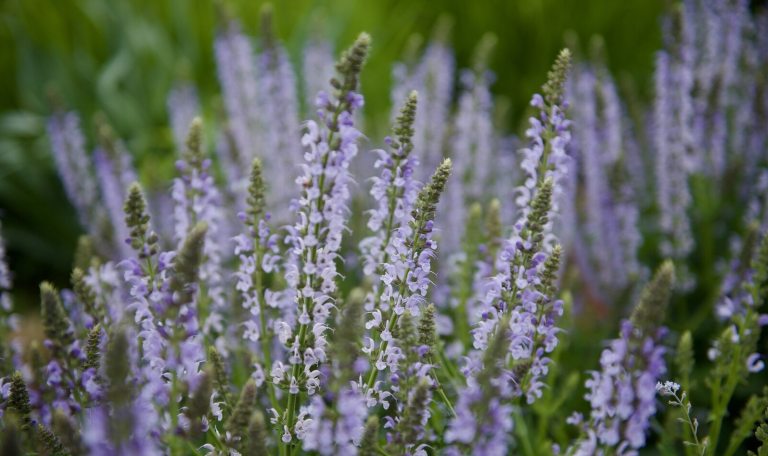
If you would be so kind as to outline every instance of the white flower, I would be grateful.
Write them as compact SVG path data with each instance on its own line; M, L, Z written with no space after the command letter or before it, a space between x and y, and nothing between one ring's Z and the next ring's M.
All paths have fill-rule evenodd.
M674 382L670 381L666 381L662 384L661 382L657 382L656 389L661 395L666 396L676 395L678 390L680 389L680 385Z

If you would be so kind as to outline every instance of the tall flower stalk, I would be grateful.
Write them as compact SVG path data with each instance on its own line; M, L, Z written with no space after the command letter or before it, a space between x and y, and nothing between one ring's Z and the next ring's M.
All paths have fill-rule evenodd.
M281 447L283 453L291 452L299 436L298 420L301 394L313 395L320 385L318 366L326 360L326 345L325 332L337 290L337 277L336 262L345 226L346 206L349 196L349 177L347 169L351 160L357 153L357 143L360 133L354 126L354 112L363 106L363 97L357 93L360 72L370 45L370 37L363 33L342 56L336 68L341 79L332 79L333 98L321 93L318 97L319 122L308 121L302 143L306 149L302 173L296 181L301 188L301 196L295 203L299 218L295 225L288 227L286 239L290 246L291 260L286 267L286 279L290 288L295 291L295 301L298 317L296 326L292 327L286 322L278 322L280 342L287 348L290 368L278 375L273 366L272 373L273 381L288 391L286 404L279 422L286 430Z

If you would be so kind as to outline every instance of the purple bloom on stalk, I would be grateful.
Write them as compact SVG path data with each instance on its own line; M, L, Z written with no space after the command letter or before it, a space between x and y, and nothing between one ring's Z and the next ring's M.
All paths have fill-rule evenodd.
M450 186L438 212L441 216L438 225L445 228L441 234L441 249L448 254L460 253L463 230L455 228L466 226L466 204L471 201L483 201L487 191L491 188L493 169L496 165L494 150L495 140L492 118L493 105L490 90L491 76L484 65L475 72L466 70L460 75L463 89L458 101L458 110L454 119L454 132L449 147L455 176L454 185ZM488 47L487 38L480 46Z
M595 70L585 67L576 72L572 91L574 121L581 126L576 130L572 150L583 180L586 232L583 246L578 247L577 251L585 251L588 258L582 259L586 267L593 268L598 282L596 288L607 293L621 291L642 271L635 255L641 239L636 225L639 216L632 189L627 182L612 186L609 178L619 172L625 173L621 166L623 139L622 123L623 117L612 80L606 69L599 67ZM627 170L626 175L634 171Z
M455 74L455 58L453 52L446 44L445 30L439 30L437 38L428 45L418 62L411 68L401 63L395 65L393 71L393 86L391 98L394 106L398 106L411 90L416 90L421 96L421 100L414 124L414 148L417 152L417 157L422 166L416 172L415 179L420 182L424 182L430 177L429 173L440 164L444 156L445 139L449 118ZM392 117L396 117L398 113L394 112Z
M262 52L258 55L257 66L259 73L258 93L260 114L263 122L260 142L255 150L262 159L264 163L269 191L267 195L268 205L277 222L288 222L293 215L290 209L290 202L294 195L293 189L285 183L292 181L302 157L301 144L301 129L299 123L297 85L296 76L286 51L273 34L271 20L271 10L265 7L262 11Z
M275 325L279 340L286 349L290 368L275 372L276 362L272 367L274 385L288 389L287 413L279 420L286 430L283 440L289 442L300 434L297 418L294 413L299 391L303 388L311 397L320 386L320 365L326 361L326 324L334 307L334 300L337 289L337 275L336 262L346 224L350 177L348 169L351 161L357 154L357 141L361 134L354 126L354 112L363 106L363 97L357 93L359 74L368 52L370 37L363 33L343 55L336 67L342 80L333 79L334 99L320 94L318 98L318 121L308 121L301 142L305 149L301 175L296 180L302 194L293 204L298 215L297 223L287 228L286 243L290 245L290 256L286 266L285 278L293 294L298 324L292 327L286 321L278 320Z
M105 226L108 222L103 209L100 204L98 193L98 184L91 170L92 166L85 149L85 140L81 130L79 117L75 112L55 113L49 118L47 129L57 170L67 195L75 208L81 225L93 236L98 240L104 240Z
M194 225L201 222L208 225L203 249L204 257L200 270L200 283L204 290L205 298L211 302L202 327L206 335L220 335L224 330L224 317L227 308L223 283L222 268L223 237L219 231L222 225L221 196L210 173L211 161L202 155L201 133L202 125L198 117L192 122L187 139L187 151L177 163L179 177L175 178L172 193L176 205L174 209L175 231L176 240L181 244L188 235ZM223 347L218 348L223 351Z
M308 410L310 419L306 420L306 431L303 437L303 449L311 451L315 451L324 456L338 455L345 456L353 456L358 454L358 445L363 434L368 413L365 397L360 393L356 384L352 383L341 388L335 400L335 410L329 410L322 395L315 395L311 400Z
M131 252L127 241L129 237L128 230L124 220L123 204L127 196L128 187L137 180L136 174L132 164L130 154L122 143L111 138L108 133L104 133L103 146L96 149L93 156L95 172L98 179L99 188L106 210L109 215L113 229L116 253L121 258L127 258ZM101 128L106 129L106 125Z
M663 255L674 260L684 260L693 248L690 224L687 213L691 200L688 178L695 166L688 154L687 150L691 145L691 134L689 130L690 98L685 90L691 83L689 74L692 70L665 51L657 53L655 76L655 94L653 128L653 140L656 153L656 193L660 214L660 228L665 237L661 246ZM684 270L680 272L682 280L681 286L686 289L693 285Z
M360 248L363 258L365 275L373 275L382 264L388 262L389 257L387 251L392 239L393 232L396 228L407 224L418 192L418 186L414 179L414 172L419 162L411 153L414 147L412 142L413 126L417 111L417 92L411 92L397 119L395 129L395 138L387 138L388 150L382 149L374 151L379 157L374 166L381 169L381 175L370 178L373 182L370 193L378 205L369 212L370 216L367 226L374 234L360 241ZM369 296L369 310L373 310L376 290Z
M520 188L518 201L524 218L513 227L513 235L498 253L496 268L499 273L488 281L485 295L479 307L481 318L472 332L474 350L465 370L466 376L474 375L482 366L479 362L483 352L487 351L488 343L499 330L499 321L505 321L508 326L510 369L504 371L505 386L499 391L507 397L525 396L530 404L541 396L543 384L539 379L547 374L550 360L546 355L556 348L558 329L555 322L563 313L562 302L555 297L557 275L559 269L561 250L559 246L549 248L547 244L555 236L552 232L552 219L558 212L554 201L560 192L561 182L567 171L568 156L564 153L571 136L567 129L569 122L562 113L563 88L570 64L570 53L566 50L560 54L543 88L545 96L535 95L532 104L540 109L540 117L531 119L531 128L528 132L532 145L522 151L524 159L521 165L527 175L524 185Z
M378 307L373 310L373 322L369 321L365 326L372 331L372 338L367 339L369 346L365 350L370 354L372 367L367 380L368 389L374 387L378 371L386 371L397 372L400 361L404 356L401 348L396 346L392 334L402 315L407 312L410 316L419 316L432 282L432 258L436 255L437 243L432 239L436 207L443 192L451 169L451 161L447 158L437 169L429 183L422 188L413 209L409 223L395 229L386 253L389 260L381 265L382 271Z
M217 36L215 43L215 53L219 80L222 88L225 107L235 146L243 161L242 165L250 163L259 149L259 133L263 120L260 109L259 87L256 72L257 67L255 53L248 37L240 31L240 25L231 19ZM245 174L238 177L244 178Z
M650 420L656 411L656 384L666 371L664 359L665 347L660 343L667 331L662 325L674 279L674 270L671 262L665 262L644 290L630 320L624 320L621 325L620 337L609 342L609 346L601 354L599 371L590 372L591 378L584 383L589 390L585 396L591 407L589 421L583 422L577 415L568 422L582 426L582 438L572 445L567 454L586 456L595 454L596 445L608 449L613 449L621 454L633 454L645 445L647 431L650 426Z
M620 452L642 448L646 440L646 433L650 425L650 418L656 413L655 392L656 383L666 371L663 357L665 350L659 342L665 331L661 330L640 340L636 334L638 330L626 319L622 324L621 337L610 342L609 347L604 350L600 358L601 370L590 372L591 378L584 383L589 390L585 397L590 402L591 412L587 432L590 437L577 445L575 454L592 455L587 449L592 447L592 432L600 445L615 448Z
M4 239L2 235L2 225L0 222L0 314L9 312L12 310L12 306L10 296L10 292L12 285L12 278L6 259L6 251ZM7 319L2 317L2 323L0 323L3 327L7 323Z

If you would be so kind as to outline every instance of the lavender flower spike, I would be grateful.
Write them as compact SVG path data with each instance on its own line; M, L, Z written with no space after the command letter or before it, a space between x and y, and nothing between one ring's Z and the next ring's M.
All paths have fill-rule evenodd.
M367 226L374 234L361 241L360 247L364 260L364 274L371 275L383 264L388 262L389 257L387 252L394 229L407 223L418 192L417 184L414 180L414 172L419 162L411 154L414 147L412 141L414 120L417 113L417 94L414 90L409 96L396 121L395 138L387 138L390 151L381 149L374 151L379 157L374 166L381 169L381 174L372 178L373 184L369 193L377 203L377 207L369 212L370 216ZM371 303L368 310L373 310L374 303Z
M228 19L223 29L218 34L214 44L219 81L221 85L229 125L233 139L233 145L236 151L230 152L232 156L241 157L240 169L248 165L256 156L262 137L262 126L264 121L260 109L259 81L256 72L257 67L256 56L248 36L241 32L240 25L233 19ZM238 181L247 177L244 173L238 176L229 176L233 180Z
M85 140L81 130L79 117L75 112L55 113L48 121L47 129L56 166L67 196L76 209L81 225L97 240L109 239L107 217L101 205L97 191L98 185L91 170L92 166L85 149Z
M278 222L287 223L293 214L290 210L290 203L293 196L293 190L290 185L284 185L294 177L302 157L301 144L301 129L299 123L297 85L296 76L287 53L285 49L273 34L272 11L270 5L266 3L261 12L261 32L263 49L257 60L259 72L259 103L263 124L263 135L256 151L263 157L269 191L267 198L273 216Z
M539 379L548 373L548 355L558 344L556 320L563 312L562 302L555 296L561 249L558 245L550 248L546 243L554 237L552 230L552 218L557 215L556 190L560 188L559 182L567 172L565 149L570 136L567 130L569 123L562 115L560 106L564 105L563 88L570 64L570 53L566 50L560 54L543 88L545 96L534 95L534 104L541 108L540 119L531 119L531 147L522 151L525 156L522 166L528 175L517 203L526 202L521 208L523 219L515 225L512 236L500 251L496 260L498 274L491 278L479 309L482 317L472 332L475 351L470 354L470 361L464 370L467 376L473 375L480 367L481 353L486 349L488 343L499 330L498 324L502 316L508 315L510 364L505 374L508 388L502 391L509 397L514 398L524 396L530 404L542 395L543 384ZM527 199L533 191L533 200Z
M175 204L174 212L176 240L181 245L194 225L201 222L207 225L204 247L204 259L200 271L200 285L204 291L202 300L205 304L200 306L201 317L204 322L203 328L206 335L220 336L224 331L224 318L227 308L223 284L222 267L223 237L219 231L222 225L221 196L210 173L211 161L203 156L202 147L202 121L195 117L190 127L187 139L187 151L176 164L180 176L175 178L172 192Z
M367 339L366 351L370 356L372 367L367 378L367 388L374 388L378 372L388 369L393 372L397 372L399 362L403 355L402 350L394 344L392 333L402 315L406 312L413 316L419 316L431 283L431 260L436 254L437 243L432 239L436 207L443 192L451 170L451 161L447 158L437 169L429 183L421 190L414 206L409 224L396 229L388 250L390 261L382 266L384 272L381 277L382 287L380 300L381 306L373 311L373 319L366 324L374 337Z
M0 312L5 313L10 312L12 307L11 303L10 294L9 294L12 287L12 276L6 260L6 251L4 239L2 235L2 223L0 223ZM4 318L2 322L6 322Z
M647 431L650 425L650 420L656 410L656 384L667 369L663 358L665 351L660 339L667 333L662 325L674 280L674 269L670 261L663 264L643 291L630 319L622 322L620 337L611 341L600 357L601 370L591 372L591 378L584 383L589 390L585 397L590 402L591 410L589 421L583 422L578 414L572 416L568 422L582 426L582 437L570 447L567 454L572 455L586 456L595 454L597 448L610 449L622 454L642 448L645 444Z
M363 97L357 93L359 75L370 47L370 36L362 33L354 44L344 53L336 67L342 80L333 79L331 83L335 90L333 99L321 92L318 97L319 122L308 121L302 143L306 149L302 173L295 181L301 190L301 197L294 203L298 213L298 221L287 229L286 241L291 246L289 263L285 275L290 289L294 293L298 324L292 327L285 320L274 323L280 334L279 338L287 350L291 367L278 373L273 365L273 383L289 391L284 415L280 417L280 423L286 431L282 439L285 445L293 445L300 434L302 420L296 415L299 392L303 390L312 395L318 390L320 372L317 367L326 360L326 323L333 309L333 301L337 288L336 262L346 222L347 205L350 195L348 166L357 152L357 143L360 133L354 126L354 112L363 106Z

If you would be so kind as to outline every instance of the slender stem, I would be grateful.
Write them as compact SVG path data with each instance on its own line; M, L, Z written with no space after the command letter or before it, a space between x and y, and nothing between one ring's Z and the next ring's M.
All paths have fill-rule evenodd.
M706 451L707 445L703 445L699 442L697 434L697 426L694 425L691 419L688 406L687 404L683 403L683 398L685 396L685 392L683 392L683 397L679 397L676 392L671 392L671 393L675 400L677 405L682 408L685 416L685 419L689 427L690 433L694 441L695 447L700 450L700 455L703 456Z

